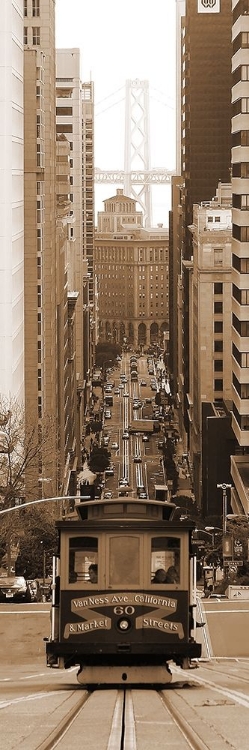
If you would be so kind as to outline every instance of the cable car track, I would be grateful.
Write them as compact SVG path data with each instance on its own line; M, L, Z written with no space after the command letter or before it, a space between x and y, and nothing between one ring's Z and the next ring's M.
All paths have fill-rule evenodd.
M208 706L208 701L215 706L212 683L210 683L210 698L206 698L205 686L201 687L203 700L196 702L196 683L175 683L174 689L160 690L133 690L127 689L97 690L85 695L77 703L73 710L67 714L60 724L43 743L36 746L33 750L66 750L70 747L86 747L90 750L97 747L101 750L151 750L154 746L163 748L175 744L183 750L211 750L219 738L219 750L225 750L229 747L233 747L223 728L219 726L219 720L215 723L209 710L203 715L202 706ZM232 709L226 700L226 692L224 688L224 700L217 702L218 707L224 706L224 713ZM191 698L194 692L195 699Z

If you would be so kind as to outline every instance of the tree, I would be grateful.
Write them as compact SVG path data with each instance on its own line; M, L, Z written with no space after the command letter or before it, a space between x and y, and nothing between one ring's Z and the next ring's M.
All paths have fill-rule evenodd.
M104 472L109 465L110 459L110 452L105 448L98 447L94 447L91 453L89 460L89 467L91 471L95 473L99 473Z
M52 571L52 556L57 552L58 536L53 517L48 508L41 505L24 509L14 514L19 516L19 523L22 527L22 532L19 543L19 553L15 565L17 575L25 575L26 578L39 578L43 577L43 572L47 577Z
M24 408L17 403L14 399L8 400L0 396L0 503L4 509L21 503L23 499L30 500L37 496L38 481L44 462L46 466L46 472L50 470L52 478L55 472L54 468L57 464L57 458L51 450L51 435L54 428L54 418L46 417L38 427L37 421L32 424L26 422Z

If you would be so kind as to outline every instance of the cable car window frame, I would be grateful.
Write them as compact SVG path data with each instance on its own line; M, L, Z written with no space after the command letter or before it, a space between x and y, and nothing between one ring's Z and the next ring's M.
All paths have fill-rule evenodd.
M85 530L81 532L75 530L75 532L70 532L63 537L63 541L61 549L61 588L66 589L79 589L88 591L90 588L99 589L100 585L100 578L102 574L99 562L101 558L101 535L95 531L89 532ZM90 539L97 540L97 552L93 561L89 560L89 565L94 564L98 564L98 580L94 583L89 580L83 580L79 577L74 581L69 581L70 567L70 542L74 539ZM92 552L89 548L89 554ZM97 563L96 560L96 555L97 557Z
M135 530L131 529L125 533L122 531L114 531L106 534L106 559L105 557L106 565L106 588L113 590L121 588L121 589L134 590L140 589L143 585L144 575L144 535ZM110 570L111 558L110 552L111 548L111 540L114 539L123 539L121 538L129 539L130 537L138 539L139 543L138 555L139 561L139 571L138 580L133 583L126 580L117 582L111 582Z
M161 588L163 591L175 589L184 589L188 588L189 582L189 566L184 566L184 562L187 558L189 547L189 538L188 533L176 532L171 532L168 528L157 532L151 531L148 535L149 553L148 557L150 561L151 570L150 571L150 586L154 591L155 586ZM180 563L179 564L179 581L170 583L166 581L164 582L153 582L152 559L152 541L157 538L159 539L163 538L170 539L175 539L180 541L179 550Z

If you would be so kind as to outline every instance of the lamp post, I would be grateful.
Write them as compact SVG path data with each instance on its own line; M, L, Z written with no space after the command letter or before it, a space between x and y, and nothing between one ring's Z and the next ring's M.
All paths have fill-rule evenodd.
M222 508L223 528L223 534L224 538L226 534L226 529L227 509L227 489L231 489L233 485L225 483L221 483L223 484L217 484L217 488L221 488L222 490L222 497L223 501Z
M46 551L44 546L44 542L42 540L40 543L42 547L43 559L43 588L45 587L46 571Z
M205 529L208 532L212 532L213 541L212 542L214 547L215 542L215 538L216 534L220 533L221 534L223 533L223 529L219 528L221 527L211 526L206 526Z

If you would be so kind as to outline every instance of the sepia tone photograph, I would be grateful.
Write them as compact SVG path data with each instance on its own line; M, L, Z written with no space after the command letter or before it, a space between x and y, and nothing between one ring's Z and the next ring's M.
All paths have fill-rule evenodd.
M249 0L128 0L120 7L112 0L1 0L0 57L0 288L0 667L1 746L6 750L66 750L83 746L86 750L247 749L249 726L249 291Z

